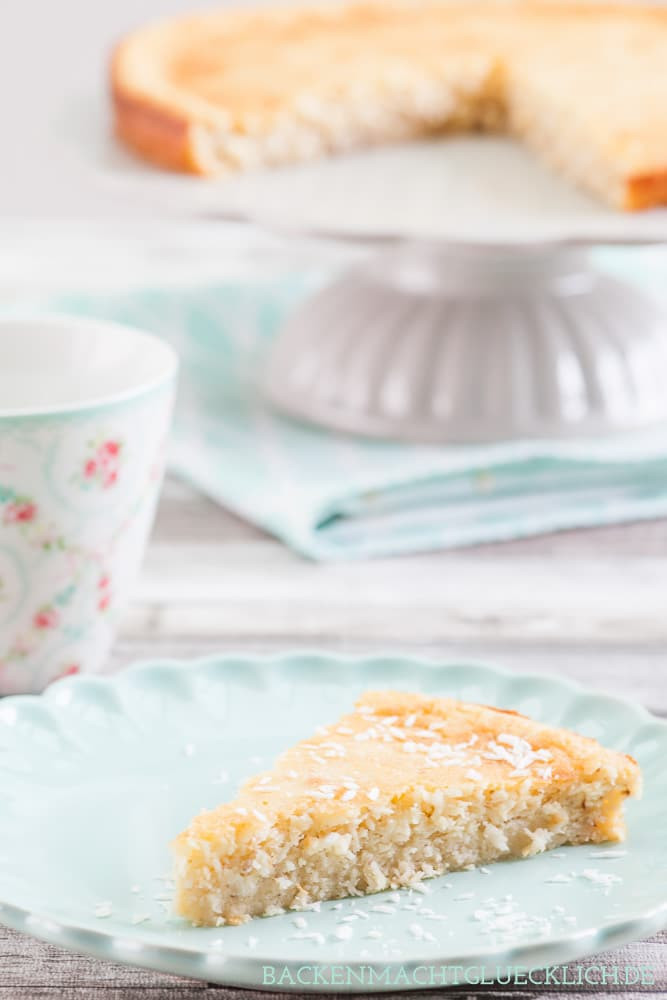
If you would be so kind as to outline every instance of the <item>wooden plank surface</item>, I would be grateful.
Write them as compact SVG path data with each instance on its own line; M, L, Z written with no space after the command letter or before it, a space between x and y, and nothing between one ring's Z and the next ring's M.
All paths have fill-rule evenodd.
M144 573L122 633L137 640L146 636L241 640L257 638L288 640L298 638L316 643L350 639L384 642L502 641L565 643L631 644L644 647L667 642L667 615L663 614L667 580L667 521L565 533L497 545L411 557L319 565L300 558L275 541L178 483L168 484Z
M609 693L637 699L659 715L667 716L667 616L663 613L667 581L667 521L575 532L451 553L337 566L313 564L297 557L260 532L176 482L167 483L144 573L111 659L110 669L119 669L133 661L157 656L194 657L220 650L270 652L312 647L364 653L411 652L444 660L496 662L520 671L558 673ZM259 997L260 993L223 988L94 960L0 928L0 1000L121 1000L162 997L166 1000L192 1000L214 996L230 1000ZM597 966L650 968L654 983L631 988L608 985L603 992L626 1000L667 995L667 932L590 960ZM524 999L545 995L571 1000L601 992L596 987L460 987L446 991L454 996Z

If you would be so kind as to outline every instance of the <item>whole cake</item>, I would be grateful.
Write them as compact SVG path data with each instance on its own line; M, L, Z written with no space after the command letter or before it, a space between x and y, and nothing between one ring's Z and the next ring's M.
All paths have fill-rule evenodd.
M330 899L410 885L429 876L505 858L522 858L562 845L621 840L624 836L623 804L626 797L641 792L640 768L632 758L600 746L596 741L533 721L514 712L442 698L399 692L369 692L358 701L356 710L283 753L272 770L248 780L235 800L199 815L175 842L176 911L197 925L232 924Z
M297 162L360 146L449 131L480 130L506 132L527 142L555 167L614 206L631 210L667 203L667 7L554 2L439 2L435 0L354 0L350 3L243 11L224 10L168 20L139 29L121 41L113 56L111 74L116 130L121 140L155 163L177 170L206 174Z

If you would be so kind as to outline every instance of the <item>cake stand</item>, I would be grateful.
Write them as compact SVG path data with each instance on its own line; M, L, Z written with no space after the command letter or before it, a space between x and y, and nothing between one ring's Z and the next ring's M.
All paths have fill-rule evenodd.
M549 171L515 142L493 137L462 137L379 149L308 165L244 175L215 182L159 176L149 168L151 197L163 197L198 214L248 218L290 233L321 234L374 244L375 250L297 308L278 335L263 380L268 398L283 412L298 419L349 432L435 442L491 441L517 437L571 437L627 430L667 420L667 305L636 282L614 276L596 263L592 248L604 243L643 244L667 242L667 210L627 215L610 210Z

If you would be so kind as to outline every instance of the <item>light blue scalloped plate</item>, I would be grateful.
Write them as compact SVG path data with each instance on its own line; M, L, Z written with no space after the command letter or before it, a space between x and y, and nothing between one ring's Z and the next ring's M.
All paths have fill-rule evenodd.
M384 657L350 659L313 653L269 658L227 656L190 663L149 663L108 679L61 680L40 697L13 697L0 702L0 921L68 948L109 959L227 984L303 990L385 990L443 983L441 967L465 966L491 977L511 964L537 968L557 964L651 933L667 923L667 726L636 706L596 694L558 679L512 674L488 667L438 664ZM637 757L645 773L645 798L628 806L629 836L624 846L566 848L527 860L447 875L424 884L427 892L404 891L322 905L320 910L255 920L241 927L195 929L169 913L169 842L197 811L230 798L244 777L269 765L280 750L348 709L362 690L387 686L443 694L518 710L540 720L569 727Z

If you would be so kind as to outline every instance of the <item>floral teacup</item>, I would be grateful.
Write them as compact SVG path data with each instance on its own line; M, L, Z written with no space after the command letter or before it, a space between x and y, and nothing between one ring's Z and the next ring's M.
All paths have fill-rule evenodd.
M103 670L120 610L136 575L151 526L161 480L178 364L173 350L157 337L128 327L81 318L41 317L0 320L0 694L38 691L60 675Z

